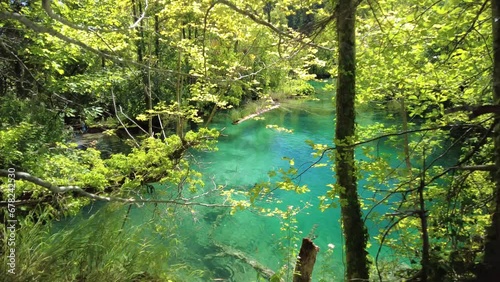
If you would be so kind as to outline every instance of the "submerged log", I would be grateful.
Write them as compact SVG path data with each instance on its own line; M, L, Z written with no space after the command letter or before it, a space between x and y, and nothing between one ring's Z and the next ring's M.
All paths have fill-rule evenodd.
M233 122L232 124L235 125L241 123L246 120L251 119L271 110L276 109L280 107L280 104L274 104L274 105L268 108L266 108L256 112L256 113L246 116L240 119Z
M316 256L319 251L319 247L314 244L311 239L307 238L303 238L302 244L295 268L293 279L293 282L310 282L311 280L314 265L316 260Z
M246 254L238 250L232 248L228 246L220 244L215 242L215 246L216 246L222 250L222 254L218 254L218 256L221 255L233 256L234 257L241 260L246 263L252 267L266 279L270 279L275 273L274 271L266 267L260 263L256 260L250 257Z

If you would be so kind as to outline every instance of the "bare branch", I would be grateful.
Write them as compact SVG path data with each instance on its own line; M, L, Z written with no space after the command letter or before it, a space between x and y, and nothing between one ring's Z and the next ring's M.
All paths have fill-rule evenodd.
M157 114L157 116L160 126L162 134L165 140L167 138L166 135L162 122L162 120L160 114Z
M140 147L139 143L136 140L133 136L128 130L126 126L124 124L120 118L117 113L117 109L115 96L112 88L111 91L111 92L114 109L115 115L118 120L123 127L124 129L134 142L137 147Z
M495 124L492 124L488 130L479 141L475 144L474 148L465 155L463 159L458 162L455 166L455 167L459 167L472 158L486 142L488 137L493 130ZM452 168L447 168L447 169L431 178L426 184L427 185L431 184L433 182L438 179L452 170Z
M379 276L379 281L382 281L382 278L378 263L379 262L379 258L385 240L388 236L389 232L395 227L396 227L398 223L407 218L411 216L411 214L404 214L400 219L399 217L396 221L392 221L395 219L391 219L391 222L389 222L381 238L380 242L375 259L375 264L378 276Z
M122 108L120 105L120 113L125 116L128 120L135 124L138 128L146 134L149 135L149 133L139 125L132 119L127 115L124 113ZM151 138L153 135L155 134L151 134Z

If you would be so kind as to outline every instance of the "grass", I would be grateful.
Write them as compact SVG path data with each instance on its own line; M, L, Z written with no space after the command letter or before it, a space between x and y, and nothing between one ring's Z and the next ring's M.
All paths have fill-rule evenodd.
M154 236L146 236L148 232L151 233L162 220L146 221L139 226L122 228L124 208L114 209L107 207L102 209L88 219L78 218L75 224L66 224L64 228L54 231L50 224L29 216L21 221L16 232L16 273L10 277L8 281L187 281L175 277L177 266L168 266L168 255L175 252L176 246L165 241L146 239ZM2 273L7 274L7 256L3 255L0 260Z

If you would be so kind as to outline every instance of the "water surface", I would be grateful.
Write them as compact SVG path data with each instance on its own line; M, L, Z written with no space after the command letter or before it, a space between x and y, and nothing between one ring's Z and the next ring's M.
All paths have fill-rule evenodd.
M249 120L234 126L227 117L221 116L213 126L223 130L224 136L220 137L217 152L195 154L199 167L207 177L212 177L216 183L225 185L229 188L247 190L257 183L263 181L276 181L268 176L268 171L289 167L289 162L282 157L293 158L296 166L302 171L317 159L312 157L313 150L305 141L309 140L321 144L332 144L335 126L334 119L334 108L331 100L332 94L321 90L317 85L319 101L309 101L286 103L280 108L264 114L257 120ZM294 248L298 251L301 245L295 246L300 241L286 240L287 235L301 238L313 230L316 238L314 242L321 250L316 263L314 281L319 281L321 269L329 268L328 281L342 281L344 265L342 252L343 238L339 220L340 216L340 208L332 208L321 212L318 208L318 196L324 195L328 189L327 185L335 182L329 161L327 166L310 169L294 182L301 185L307 184L311 192L305 194L283 191L274 191L271 203L259 203L267 207L277 206L285 210L289 207L304 207L306 202L312 203L312 207L305 209L298 214L292 229L280 230L280 219L273 217L265 217L249 210L236 213L234 216L220 216L215 226L210 220L183 227L186 233L196 230L189 238L195 245L210 246L216 242L229 245L255 259L273 270L277 270L287 262L286 248ZM232 281L254 281L256 276L251 267L233 258L220 262L227 264L223 267L232 269ZM364 125L380 121L385 113L358 113L357 124ZM335 246L333 258L329 260L323 257L330 243ZM282 132L265 127L267 125L276 125L292 130L293 133ZM199 266L208 270L214 267L213 262L202 260ZM360 180L361 195L373 196L370 192L364 191L363 187L364 181ZM390 151L383 143L378 145L381 153ZM326 157L321 163L328 163ZM370 225L369 229L379 229ZM380 206L379 211L386 210Z
M227 253L236 253L253 260L274 271L289 263L289 254L292 249L298 252L301 239L310 233L314 232L315 242L320 248L313 277L313 282L323 278L327 281L342 281L344 265L343 258L343 237L340 225L340 208L331 208L320 212L318 196L324 195L329 189L327 185L335 182L330 162L327 157L320 162L328 165L311 169L295 180L296 184L307 185L311 191L305 194L276 190L267 202L257 202L258 206L272 209L276 207L286 210L290 207L303 209L296 215L296 223L289 220L282 222L279 218L264 216L252 208L229 215L228 209L197 207L175 207L175 228L170 226L162 233L144 231L144 236L149 236L157 244L171 245L172 238L178 240L179 244L171 254L171 260L164 264L184 264L203 271L197 279L191 276L185 281L210 281L215 278L224 281L257 281L258 274L248 263ZM281 168L287 169L290 163L282 157L292 158L300 172L317 160L312 155L313 151L306 141L310 140L318 144L326 144L331 146L335 128L332 92L320 90L323 84L316 84L318 100L284 102L280 108L261 115L258 119L249 120L233 126L227 116L221 114L212 126L224 130L217 145L218 152L193 152L192 160L198 170L203 171L207 189L216 184L240 191L246 191L261 181L275 181L280 179L270 179L267 172ZM128 215L127 226L137 226L159 215L170 216L163 205L146 205L141 207L133 206ZM384 112L358 112L357 123L361 126L379 122L387 123ZM372 197L373 193L364 189L364 179L358 182L361 197ZM367 145L376 146L381 154L392 152L382 142ZM268 128L267 125L275 125L294 131L289 133ZM368 222L368 228L374 236L380 228ZM327 257L327 251L333 245L333 256ZM384 212L386 207L380 206L377 211ZM363 158L358 151L357 158ZM282 229L284 223L290 225ZM308 202L312 207L305 208ZM395 156L393 162L398 162ZM120 215L120 222L124 215Z

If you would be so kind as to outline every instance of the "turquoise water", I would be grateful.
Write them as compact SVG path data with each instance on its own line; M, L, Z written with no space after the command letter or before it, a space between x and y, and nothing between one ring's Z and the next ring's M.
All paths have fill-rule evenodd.
M153 237L156 244L164 244L173 250L167 263L188 265L187 276L193 268L204 271L197 278L190 276L184 281L211 281L216 278L222 281L256 281L258 276L254 268L242 259L228 254L228 249L249 259L254 260L273 271L277 271L294 260L289 256L291 250L299 251L301 238L313 231L315 238L314 243L320 247L312 281L343 281L343 238L340 226L340 208L331 208L321 212L318 207L318 196L324 195L329 189L327 185L335 182L330 162L326 156L322 162L328 166L311 169L295 180L296 184L307 185L311 191L305 194L276 190L267 201L257 202L257 206L274 209L275 206L286 211L290 207L302 210L295 216L296 222L289 222L291 227L281 230L282 223L279 218L264 216L252 208L229 215L229 210L224 208L210 208L195 206L175 208L175 219L162 235L144 230L144 235ZM192 160L198 170L203 171L207 189L213 187L213 183L240 191L246 191L260 181L277 181L268 177L268 171L289 167L289 162L282 157L293 158L300 172L316 160L312 155L313 151L305 140L311 140L315 143L331 145L334 133L334 107L332 101L332 92L321 91L322 84L317 84L317 101L291 101L283 104L281 108L268 112L253 120L248 120L238 125L233 125L227 116L220 115L212 126L223 130L215 152L193 152ZM127 226L137 226L158 216L171 216L163 206L146 205L141 207L133 206L128 217ZM388 123L384 118L385 113L369 112L358 113L357 122L360 126L381 122ZM373 197L373 193L364 189L364 179L358 182L361 197ZM370 145L376 146L381 154L392 152L383 142ZM268 128L267 125L277 125L294 131L289 133ZM379 227L367 222L371 235L377 234ZM172 239L178 240L176 247L172 247ZM386 207L380 206L377 211L384 212ZM329 248L330 243L334 245L333 254ZM123 220L126 208L119 219ZM306 203L311 203L310 207L306 208ZM358 159L362 155L357 151ZM395 156L393 162L398 162Z
M294 248L298 253L300 241L286 240L286 236L294 236L300 240L314 229L315 243L321 249L316 263L314 281L318 281L322 275L328 281L342 281L344 265L342 251L343 239L339 221L341 208L331 208L321 212L318 208L318 196L324 195L328 189L327 185L335 182L330 164L324 167L310 169L294 182L301 185L307 184L311 191L305 194L276 190L269 202L257 204L268 207L276 206L285 210L291 206L295 208L305 207L305 203L310 202L312 206L303 210L297 214L293 230L280 230L280 220L275 217L268 217L260 215L252 209L238 212L233 216L219 215L218 219L214 220L215 215L209 216L212 220L199 221L198 218L206 218L207 210L198 208L192 221L187 220L180 230L193 245L193 253L185 257L197 256L196 253L203 253L196 265L207 271L222 268L230 270L222 273L213 273L213 278L229 279L229 281L255 281L256 274L251 267L240 260L229 256L215 263L211 255L206 259L206 249L216 251L214 244L228 245L256 260L275 271L287 264L287 253L284 248ZM194 158L207 178L207 182L213 181L218 184L226 185L227 189L248 190L258 182L271 180L268 175L269 171L289 167L289 162L282 157L294 158L295 165L301 171L316 160L312 155L313 151L305 140L310 140L322 144L331 144L334 133L334 112L331 100L332 94L320 90L317 96L320 101L295 101L280 108L264 114L257 120L249 120L237 125L232 125L230 120L222 116L213 126L223 130L224 136L220 137L217 152L197 153ZM384 113L365 113L358 115L357 124L364 125L379 122ZM266 125L276 125L293 130L293 133L281 132L266 127ZM329 244L334 244L333 256L329 258L325 257ZM372 197L373 193L361 189L361 196ZM383 143L378 145L381 152L389 152ZM378 227L367 225L370 231L378 232ZM216 276L224 273L232 277ZM382 212L386 208L380 207L377 211ZM359 186L363 187L364 181L360 180ZM329 163L326 157L321 163Z

